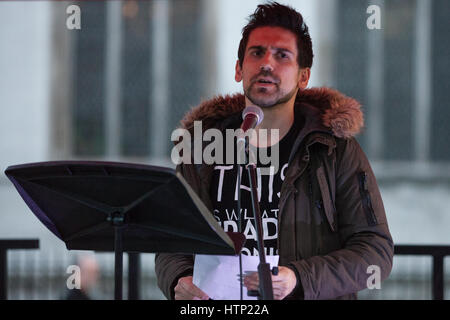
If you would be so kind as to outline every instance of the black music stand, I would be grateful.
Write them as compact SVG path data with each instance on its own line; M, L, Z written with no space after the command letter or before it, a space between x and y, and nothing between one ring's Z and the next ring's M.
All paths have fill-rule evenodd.
M245 236L241 233L225 233L204 204L179 173L176 173L173 169L139 164L87 161L58 161L27 164L8 167L5 173L13 183L25 202L36 216L48 229L65 243L68 250L115 251L115 299L122 299L122 288L123 252L159 252L234 255L239 253L245 241Z

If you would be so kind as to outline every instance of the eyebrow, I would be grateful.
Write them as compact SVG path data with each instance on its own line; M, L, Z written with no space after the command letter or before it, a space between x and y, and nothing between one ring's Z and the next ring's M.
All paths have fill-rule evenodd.
M250 47L249 47L247 51L249 51L255 49L262 50L266 50L266 48L262 46L252 46ZM294 53L288 49L284 48L275 47L274 49L276 49L278 51L291 53L293 55Z

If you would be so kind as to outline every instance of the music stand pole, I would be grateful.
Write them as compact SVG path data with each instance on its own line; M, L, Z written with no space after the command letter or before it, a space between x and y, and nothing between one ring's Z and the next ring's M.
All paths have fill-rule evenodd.
M115 287L114 292L115 300L122 300L123 298L122 292L123 276L123 261L122 240L122 236L121 227L116 226L115 229Z
M115 281L114 294L114 300L123 300L123 235L122 231L124 226L124 212L117 211L110 214L107 219L114 227L114 242L115 264L115 273L114 277Z

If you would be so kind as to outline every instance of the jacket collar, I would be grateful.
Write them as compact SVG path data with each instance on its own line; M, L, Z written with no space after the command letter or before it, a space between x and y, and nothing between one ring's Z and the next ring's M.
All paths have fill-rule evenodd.
M336 90L324 87L307 89L298 92L295 103L296 111L300 113L300 117L295 117L302 120L302 128L299 133L291 151L289 162L293 159L298 149L307 136L306 145L311 145L317 142L328 146L329 153L334 149L336 142L333 136L339 138L351 138L360 132L363 126L363 114L361 110L359 102L352 98L348 97ZM202 129L216 128L223 131L227 128L238 128L242 122L241 113L245 106L245 99L243 94L237 93L232 95L217 96L212 99L204 101L199 105L188 111L180 123L182 128L193 131L194 121L202 121Z
M364 124L363 115L360 105L355 99L348 97L336 90L328 88L312 88L303 90L298 92L295 103L295 107L299 109L305 120L304 127L304 132L305 136L309 133L314 131L327 132L338 138L349 138L354 136L360 132ZM202 102L199 106L195 107L188 112L181 121L181 127L187 129L192 129L194 121L202 121L202 125L203 129L214 128L222 129L228 127L232 127L240 124L241 120L241 113L245 106L245 99L243 94L238 93L233 95L217 96L212 99Z

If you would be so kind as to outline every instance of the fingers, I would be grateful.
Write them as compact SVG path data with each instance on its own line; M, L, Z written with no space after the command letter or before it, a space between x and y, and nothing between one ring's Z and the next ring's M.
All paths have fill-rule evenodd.
M274 299L277 300L281 300L285 298L289 293L289 291L286 285L285 284L281 282L277 284L273 283L272 284ZM259 290L259 284L256 282L244 282L245 286L246 286L247 290Z
M275 282L277 283L273 283L273 287L274 299L277 300L281 300L285 298L290 292L291 291L289 288L288 284L285 282Z
M274 289L274 293L275 299L283 299L287 296L294 290L297 283L297 279L295 274L293 270L287 267L279 266L279 272L277 276L272 276L273 285ZM277 293L275 295L275 288Z
M244 277L244 281L243 282L245 287L249 290L257 290L259 286L259 280L258 273L256 272L251 272L253 273L249 273Z
M295 275L291 269L286 267L280 266L278 268L279 270L277 275L272 275L272 281L275 282L292 281L290 280L295 279Z
M247 288L249 285L252 289L256 289L259 285L259 277L257 272L253 272L244 277L244 284ZM285 281L285 279L283 277L277 276L272 275L272 283Z
M175 300L208 300L209 296L199 288L193 284L192 280L193 276L189 276L185 277L181 277L178 282L174 289L175 295Z
M290 268L280 266L278 275L272 275L272 286L275 300L279 300L283 299L290 294L295 287L297 281L294 273ZM259 278L257 272L254 272L247 275L244 279L244 284L248 290L259 290Z

